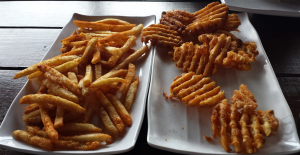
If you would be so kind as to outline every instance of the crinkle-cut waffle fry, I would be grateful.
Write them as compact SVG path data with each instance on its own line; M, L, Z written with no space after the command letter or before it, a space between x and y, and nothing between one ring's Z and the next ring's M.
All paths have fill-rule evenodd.
M185 33L193 35L197 35L205 33L209 33L220 29L223 27L227 20L228 16L228 12L229 8L224 4L220 4L217 2L215 2L208 5L204 8L192 14L196 17L195 18L194 20L191 24L187 25L183 33Z
M251 97L251 98L247 96L247 95L252 92L245 93L245 88L246 90L247 88L247 86L243 84L240 86L240 90L234 90L233 95L230 99L233 104L237 104L237 108L239 109L241 108L245 108L243 109L245 113L250 113L254 111L257 107L258 105L253 100L257 101L255 99ZM244 91L240 91L241 89L241 87Z
M188 12L181 10L174 10L172 11L167 11L167 12L162 14L162 18L160 19L160 23L169 27L170 29L175 30L179 32L183 31L185 29L186 25L190 24L194 18L194 15Z
M147 43L151 40L151 44L155 44L159 46L164 46L169 47L180 46L183 42L182 38L179 36L177 31L175 31L171 30L168 26L160 24L153 24L143 29L141 33L141 42Z
M224 25L221 29L223 30L230 31L237 31L238 26L241 25L241 22L236 14L229 14L227 18L227 20Z
M218 136L220 136L220 142L225 151L230 151L230 148L228 146L229 143L234 146L234 152L239 153L251 153L255 152L262 147L265 140L262 133L268 136L274 135L274 134L278 129L279 125L279 121L274 115L274 111L272 110L265 111L261 110L256 110L257 105L253 94L248 90L246 85L242 84L239 89L240 90L234 92L234 96L239 99L232 101L231 100L232 104L228 104L227 100L223 100L214 107L211 116L211 123L212 132L215 139ZM248 107L254 106L243 102L247 100L248 102L252 101L256 105L253 109ZM230 133L230 141L226 139L227 133ZM237 97L235 96L237 92L243 94ZM225 128L228 126L230 128ZM228 125L228 121L230 122Z
M170 93L175 97L183 101L186 105L190 106L211 107L215 105L220 101L225 98L224 93L224 91L220 91L220 87L215 87L215 81L211 82L209 78L203 78L203 75L197 75L196 76L194 72L188 72L190 73L185 73L179 78L175 79L170 88Z

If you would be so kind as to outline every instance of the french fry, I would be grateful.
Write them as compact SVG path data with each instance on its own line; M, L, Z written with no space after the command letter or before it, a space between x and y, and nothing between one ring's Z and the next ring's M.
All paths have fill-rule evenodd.
M44 79L42 82L43 85L47 87L47 90L48 94L49 94L61 97L62 98L66 99L75 103L78 103L79 101L78 97L71 92L67 90L64 88L63 88L57 84L56 84L51 81L47 79Z
M53 68L60 72L62 73L67 71L77 66L81 60L81 58L76 58L78 59L75 59L72 61L67 62L61 65L60 65ZM27 76L27 79L32 79L38 77L42 75L42 72L40 71L36 71L38 72L35 72Z
M71 51L61 54L61 56L77 55L82 55L84 52L86 48L85 46L81 46L83 47L79 47L75 49L72 49Z
M34 116L27 119L25 123L27 125L42 125L43 123L40 115L36 115L38 116Z
M93 75L92 66L91 65L87 65L86 68L86 72L84 78L82 79L83 83L83 84L85 87L89 87L92 83L92 79Z
M213 109L213 111L211 115L211 126L213 134L213 138L216 139L217 139L217 136L221 137L220 136L220 129L218 127L220 124L219 114L218 112L220 108L220 103L216 105Z
M124 79L120 78L105 78L107 79L103 79L95 81L89 86L92 88L98 88L102 86L107 85L111 83L118 82L126 83L126 81Z
M100 78L102 75L102 68L101 64L95 64L95 78L96 80Z
M253 140L250 136L249 129L248 131L247 124L248 120L249 122L249 117L247 113L243 112L242 115L242 116L239 122L241 127L241 136L242 134L243 141L245 148L246 153L250 153L249 154L253 153L253 148L252 144Z
M45 77L50 80L60 85L61 85L65 86L68 90L75 94L77 94L79 93L78 86L76 83L74 83L62 74L56 70L46 65L39 65L38 67L41 72L43 72Z
M69 101L60 97L55 96L46 94L31 94L33 95L29 95L23 96L20 100L20 104L24 104L39 103L46 103L44 102L58 106L60 106L67 110L74 111L78 113L85 113L85 109L80 106L77 104L71 101Z
M111 103L114 107L122 119L123 121L126 125L131 126L132 124L132 119L130 115L124 106L118 99L115 95L110 94L106 94L106 96Z
M230 106L228 102L227 103L227 99L225 99L221 101L220 106L220 121L221 125L220 136L221 134L220 138L220 142L225 151L227 152L231 151L231 149L229 145L230 141L229 137L227 133L227 125L228 127L227 121L229 109Z
M95 22L98 23L108 24L115 25L123 25L130 24L130 23L119 19L111 18L108 18L101 20Z
M254 143L252 144L256 149L260 149L263 145L265 139L264 138L262 135L261 133L260 135L260 127L259 120L256 115L257 114L252 113L254 114L251 114L250 118L252 123L251 126L251 133L254 140Z
M95 141L102 142L106 141L111 143L112 141L112 137L109 135L101 133L92 133L90 134L79 135L71 136L61 136L60 135L59 140L69 140L81 142L93 142Z
M93 124L81 123L65 123L67 124L63 124L65 125L61 127L56 130L60 133L66 133L70 132L75 133L98 133L102 132L102 129L99 128L94 126Z
M39 107L37 103L34 103L30 105L26 107L25 106L25 110L24 114L28 114L38 109L39 109Z
M139 82L139 76L137 76L131 84L127 92L124 105L127 111L131 111L130 110L135 97L137 90L137 89Z
M101 55L99 47L96 45L93 57L91 61L92 64L96 64L100 61Z
M121 132L122 132L124 128L124 124L122 120L118 114L116 110L109 100L106 97L100 90L95 91L95 93L96 96L103 106L108 113L112 121L120 133Z
M45 103L38 103L40 108L40 110L42 121L46 130L46 132L48 135L50 139L54 140L58 140L58 134L56 130L55 130L53 126L53 122L52 122L48 112L48 110L45 105Z
M68 72L68 78L74 83L78 84L78 80L76 74L73 72Z
M86 45L88 41L86 40L82 41L78 41L70 42L69 45L70 47L79 46L85 46Z
M57 141L52 142L54 143L55 148L71 150L94 150L98 148L99 148L100 142L96 141L92 142L89 142L83 143L72 141L59 140Z
M148 46L143 46L134 53L125 59L124 61L113 68L112 71L126 68L126 66L130 63L134 61L140 57L145 53L147 52L148 48Z
M23 121L26 122L27 122L28 119L32 117L40 115L40 112L39 107L38 109L27 114L23 116ZM36 102L35 104L37 104Z
M63 120L65 112L65 111L66 110L59 106L57 107L56 116L54 121L54 125L53 125L55 129L60 127L63 126L64 122L64 118Z
M88 43L86 48L82 56L82 59L81 64L85 64L89 62L90 60L89 58L91 54L94 50L96 43L98 39L97 37L93 37Z
M54 66L62 64L66 62L74 60L74 59L78 58L78 56L72 55L70 56L60 56L56 57L40 62L29 67L17 73L14 77L14 79L18 79L19 78L33 73L37 71L38 71L38 70L37 66L43 64L51 66Z
M90 102L88 103L87 104L86 113L82 122L85 123L90 123L90 122L94 115L96 106L94 103L95 102Z
M50 140L50 139L43 138L41 137L35 136L32 134L28 132L20 130L16 130L13 132L13 136L17 139L26 143L36 146L40 147L49 151L55 150L54 149L54 147Z
M83 39L82 38L82 36L75 34L77 35L72 35L69 37L65 38L62 40L61 41L62 44L65 45L69 45L69 43L75 41Z
M230 125L229 123L231 130L231 137L230 135L231 141L231 145L233 145L235 149L235 153L239 153L242 152L243 149L241 144L239 136L240 137L241 135L239 134L241 134L239 129L237 125L238 116L240 115L240 114L237 109L236 104L231 104L230 111L231 109L230 120Z
M128 30L120 33L123 35L127 36L136 35L141 32L143 28L143 24L139 24L139 25L135 27L130 30Z
M25 129L26 127L26 131L34 135L41 136L39 137L49 138L48 133L47 135L46 131L40 130L41 129L37 126L26 126Z
M114 124L111 120L109 116L102 106L100 106L99 112L99 116L103 123L106 129L107 130L112 133L116 135L119 135L119 131L118 130Z
M60 50L63 54L64 53L70 51L71 47L67 46L68 45L63 45Z
M119 90L120 93L124 95L126 94L129 88L129 87L133 80L135 76L135 65L134 65L131 63L129 63L128 68L128 72L125 78L126 83L123 83L120 89Z
M120 32L124 31L129 30L136 26L135 24L118 25L112 25L100 23L91 22L75 20L73 22L76 26L81 27L93 28L92 29L92 30L107 31L107 30L115 32Z
M98 31L90 30L82 28L78 28L77 30L80 34L81 32L84 33L89 33L104 34L111 34L109 35L114 34L119 32L104 31Z

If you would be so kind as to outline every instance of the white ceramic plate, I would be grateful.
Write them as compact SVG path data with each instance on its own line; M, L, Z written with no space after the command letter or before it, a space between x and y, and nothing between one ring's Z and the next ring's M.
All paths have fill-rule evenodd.
M221 146L218 139L213 141L213 143L208 143L201 134L212 137L210 116L213 108L206 108L188 107L182 102L178 100L166 100L162 94L163 91L168 92L171 84L176 75L180 75L183 71L176 68L171 56L168 55L167 52L160 48L156 48L153 59L153 66L148 103L148 133L147 140L150 145L157 148L174 152L189 154L197 153L210 154L227 154ZM226 98L230 101L230 97L233 95L233 91L237 89L242 84L246 84L257 100L258 109L267 110L274 109L275 115L279 120L279 129L275 136L270 137L266 137L266 141L263 147L257 151L258 154L273 153L292 153L300 151L300 147L299 140L293 116L289 107L284 97L273 70L256 31L249 21L246 13L238 14L242 24L239 27L240 32L233 33L244 41L255 41L259 52L256 62L252 63L252 71L238 71L233 69L221 68L211 79L215 80L218 85L225 91Z
M32 94L37 92L39 88L39 82L36 80L28 81L18 94L11 105L4 119L0 128L0 146L22 152L38 154L53 154L51 153L60 154L108 154L119 153L123 152L128 151L133 148L136 142L143 120L150 79L153 50L152 48L151 51L145 54L140 58L133 63L136 65L136 75L139 75L140 81L138 89L134 103L130 112L133 120L132 126L124 128L126 131L124 137L115 139L117 140L113 144L105 146L97 150L91 151L58 151L48 152L43 150L39 148L33 147L22 142L15 140L12 136L12 132L15 130L25 130L25 125L22 119L26 105L20 105L19 101L21 97L28 94ZM131 23L138 24L142 23L145 27L155 23L155 15L150 16L142 17L104 16L86 16L75 13L71 19L67 24L62 30L58 37L50 49L46 54L43 59L43 60L51 58L57 55L61 54L60 49L62 45L61 45L60 41L65 38L71 35L78 27L75 26L72 21L77 20L93 21L100 20L106 18L116 18L127 21ZM132 49L138 49L143 46L140 40L140 36L137 36L136 44ZM99 123L99 121L96 116L93 121L95 125L103 128L102 124Z
M222 3L226 3L226 4L230 9L231 10L237 11L254 13L270 15L283 16L296 17L300 17L300 1L298 0L257 0L253 1L249 0L221 0Z

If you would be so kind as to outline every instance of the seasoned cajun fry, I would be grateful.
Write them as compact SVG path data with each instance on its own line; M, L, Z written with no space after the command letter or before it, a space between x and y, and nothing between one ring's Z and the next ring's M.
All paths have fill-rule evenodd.
M211 126L213 134L213 138L216 139L218 135L220 138L220 130L218 126L220 125L219 113L218 112L220 108L220 103L216 105L213 109L213 111L211 115Z
M96 64L95 67L95 78L96 80L100 78L102 75L102 68L101 64Z
M70 56L60 56L56 57L40 62L25 69L17 73L14 77L14 79L16 79L33 73L37 71L38 71L38 70L37 66L43 64L49 65L50 66L54 66L62 64L66 62L71 61L79 57L77 56L74 55Z
M96 64L100 61L101 55L99 47L96 45L93 57L91 61L92 64Z
M118 25L112 25L100 23L91 22L75 20L73 22L76 26L81 27L93 28L92 29L92 30L107 31L107 30L115 32L120 32L124 31L129 30L136 26L135 24Z
M251 114L250 118L252 123L251 126L251 133L254 140L254 143L252 144L256 149L260 149L262 146L264 142L264 137L263 137L261 133L260 135L260 127L259 120L254 112L253 114Z
M90 86L92 83L92 79L93 75L92 66L91 65L87 65L86 67L86 71L85 76L82 80L83 81L83 85L86 87Z
M135 35L139 34L142 30L143 28L143 24L139 24L139 25L135 27L130 30L124 31L119 34L127 36Z
M70 47L79 46L84 46L89 42L86 40L82 41L78 41L70 42L69 45Z
M98 80L94 82L89 86L92 88L98 88L102 86L107 85L111 83L118 82L126 83L126 81L124 79L120 78L108 78L104 79Z
M40 115L36 115L38 116L31 117L26 120L25 124L28 125L42 125L43 123Z
M30 105L26 107L25 106L25 110L24 114L28 114L38 109L39 109L39 107L37 103L34 103Z
M98 23L108 24L115 25L123 25L130 24L130 23L119 19L111 18L108 18L101 20L95 22Z
M82 55L84 52L86 47L84 46L82 47L77 48L65 53L61 54L61 56L77 55Z
M130 115L127 110L126 110L124 106L118 99L115 95L110 94L106 94L106 96L108 99L112 104L122 119L125 124L129 126L133 125L132 124L132 119Z
M76 74L73 72L68 72L68 77L73 83L77 83L78 85L78 80Z
M39 108L38 109L27 114L23 116L23 121L26 122L29 118L40 115L40 111ZM35 104L37 104L36 102Z
M85 123L90 123L91 119L94 115L96 106L94 103L95 102L91 102L87 103L86 113L84 118L82 122Z
M76 59L75 59L72 61L67 62L61 65L55 67L53 68L60 72L62 73L67 71L75 67L80 63L81 59L82 58L78 58ZM42 72L40 71L36 71L38 72L35 72L27 76L27 79L32 79L38 77L42 75Z
M55 146L55 148L71 150L94 150L98 148L99 148L100 142L97 141L91 142L82 143L73 141L58 140L53 142Z
M81 64L85 64L89 62L90 60L89 58L92 53L94 50L96 43L98 39L97 37L93 37L88 43L86 48L82 56L82 59Z
M38 146L49 151L55 150L54 149L54 147L50 140L50 139L43 138L41 137L35 136L32 134L28 132L20 130L16 130L13 132L13 136L17 139L32 145L37 146Z
M231 130L231 137L230 135L231 141L231 145L233 145L235 149L235 153L239 153L242 152L243 149L241 144L240 142L240 138L239 138L241 135L240 131L237 125L237 124L239 113L237 109L236 104L231 104L230 111L231 109L230 120L230 125L229 123Z
M131 84L127 92L124 105L127 111L131 111L130 110L135 97L137 90L137 89L139 82L139 76L137 76Z
M96 31L82 28L78 28L77 30L80 34L81 32L84 33L89 33L104 34L111 34L109 35L114 34L119 32L104 31Z
M140 57L145 53L147 52L148 48L148 46L143 46L134 53L125 59L124 61L113 68L112 71L126 68L126 66L130 63L134 61Z
M25 129L26 127L26 131L34 135L41 136L39 137L49 138L48 134L46 132L42 130L39 130L41 129L37 126L26 126Z
M129 88L129 87L135 76L135 65L131 63L129 63L128 68L128 72L125 78L126 83L123 83L120 89L119 90L120 93L124 95L125 94L126 94Z
M112 121L120 133L121 132L122 132L124 128L124 124L122 120L118 114L116 110L111 103L106 97L100 90L95 91L95 93L96 96L103 106L108 113Z
M249 129L248 131L247 124L248 120L249 122L249 117L247 113L244 112L242 115L242 116L239 122L241 127L241 134L243 138L243 142L245 147L245 151L250 154L253 153L253 148L252 144L253 140L250 136Z
M108 142L112 141L112 137L109 135L101 133L92 133L90 134L79 135L71 136L61 136L60 135L59 140L69 140L81 142L92 142L96 141L101 142L108 141Z
M45 105L45 103L38 103L40 108L40 110L42 121L46 130L46 132L48 135L50 139L54 140L58 140L58 134L56 130L55 130L53 126L53 122L52 122L48 112L48 110Z
M230 141L229 137L227 133L227 128L228 124L227 122L229 107L229 102L228 104L227 99L225 99L221 101L220 106L220 123L221 127L220 134L221 135L220 138L220 142L225 151L227 152L231 151L231 149L229 145Z
M73 111L80 113L85 113L85 109L83 108L77 104L73 102L67 100L56 96L45 94L31 94L33 95L29 95L23 96L20 100L20 104L24 104L39 103L44 103L44 102L58 106L64 107L63 108L68 110Z
M97 133L102 132L102 129L99 128L94 126L95 125L84 123L65 123L67 124L63 124L65 125L61 127L56 130L60 133L76 132L79 133Z
M53 125L55 129L60 127L63 126L64 120L63 121L65 111L66 110L59 106L57 107L56 116L54 121L54 125Z
M38 67L40 71L44 72L44 76L48 79L60 85L66 86L68 90L75 94L77 94L79 93L78 86L76 83L74 83L62 74L56 70L46 65L39 65Z
M63 88L60 86L47 79L44 79L42 82L43 85L47 87L47 90L48 94L49 94L61 97L62 98L66 99L75 103L78 103L79 101L78 97L69 91L64 88Z
M110 132L116 135L119 135L119 131L118 130L115 126L114 124L109 117L109 116L102 106L100 106L99 113L99 115L106 129Z

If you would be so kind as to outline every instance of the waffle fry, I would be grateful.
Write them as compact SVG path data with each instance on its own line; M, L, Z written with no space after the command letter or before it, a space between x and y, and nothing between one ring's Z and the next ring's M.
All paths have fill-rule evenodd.
M186 26L187 25L191 23L194 17L194 15L188 12L180 10L176 10L176 9L172 11L167 11L164 15L163 13L161 20L160 18L160 23L167 26L172 30L176 30L176 31L180 32L184 30Z
M223 27L220 29L227 31L237 31L238 26L242 24L241 23L237 15L235 14L229 14L227 18L227 20Z
M168 26L160 24L153 24L143 29L141 35L141 42L148 43L150 39L151 43L151 44L155 44L159 46L168 46L166 47L180 46L183 42L182 38L179 36L177 31L171 30Z
M204 8L192 14L195 16L195 20L190 24L186 26L185 31L184 29L183 33L194 35L197 35L205 33L209 33L222 28L226 22L228 17L228 12L229 8L225 5L227 4L219 4L218 2L214 2L208 5Z
M246 85L241 84L239 92L245 96L236 96L236 90L232 98L239 98L239 100L231 100L232 104L229 104L226 99L223 100L214 107L211 117L211 126L213 134L215 140L219 135L220 139L220 142L225 151L228 152L230 151L229 143L234 146L234 152L239 153L253 153L262 147L265 140L262 133L268 136L274 135L274 133L278 130L279 124L278 119L274 115L274 111L272 110L265 111L261 110L256 110L257 105L253 94L247 89ZM254 102L256 106L250 106L249 103L243 101ZM227 133L230 133L230 141ZM229 128L226 127L229 125Z
M188 106L189 106L212 107L225 98L224 93L224 91L220 91L220 87L215 87L215 82L203 77L203 75L193 75L196 73L192 72L188 73L183 75L179 78L175 80L172 84L170 88L170 93L175 97L181 100Z

